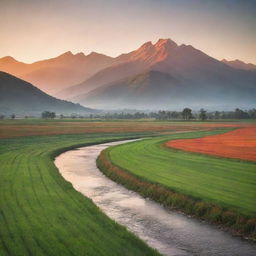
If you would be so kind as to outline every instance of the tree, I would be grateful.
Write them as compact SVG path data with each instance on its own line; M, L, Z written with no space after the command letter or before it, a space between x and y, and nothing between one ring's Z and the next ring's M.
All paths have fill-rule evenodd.
M55 112L51 112L51 117L53 120L56 116Z
M256 109L254 109L256 108L252 109L248 111L249 117L255 119L256 117Z
M172 111L171 114L171 118L173 119L177 119L179 117L179 113L175 111Z
M15 114L12 114L11 117L11 119L15 119L16 115L15 117Z
M77 115L73 113L72 115L71 113L71 118L73 119L77 118Z
M242 119L249 118L249 114L246 112L238 108L236 108L235 111L235 118L240 119Z
M201 119L203 121L207 119L207 117L206 112L207 114L206 109L205 111L202 107L202 109L200 109L199 119Z
M0 115L0 120L3 120L5 117L5 115L1 114Z
M188 120L192 119L193 115L192 117L192 110L189 108L184 108L182 112L182 115L183 119Z
M214 116L215 119L220 119L220 112L219 111L215 111Z
M51 119L55 118L56 116L55 112L54 112L45 111L41 114L42 118L46 119L50 118Z

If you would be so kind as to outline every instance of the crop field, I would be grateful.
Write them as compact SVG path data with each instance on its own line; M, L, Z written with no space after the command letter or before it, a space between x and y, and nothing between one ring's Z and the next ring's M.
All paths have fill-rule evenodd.
M175 131L202 130L200 129L213 129L217 127L229 127L246 126L249 124L237 123L238 122L217 123L184 122L181 121L177 122L156 121L134 120L127 120L119 121L121 120L106 121L78 119L73 120L73 119L46 120L40 119L24 119L20 120L6 120L0 121L0 138L9 138L23 136L41 135L72 134L78 134L85 133L83 134L103 133L108 132L106 133L141 132L152 132L167 133Z
M256 194L256 163L224 158L219 158L212 156L187 152L166 147L164 144L168 141L180 139L192 139L226 132L230 129L228 128L222 130L195 132L157 137L153 138L112 147L104 151L102 155L99 159L99 166L104 170L104 161L110 160L113 166L109 168L117 172L119 169L138 178L142 182L134 189L147 196L151 196L152 190L161 191L161 186L186 197L178 197L180 202L174 202L169 198L167 192L163 190L157 201L174 206L191 198L195 200L194 202L201 201L198 205L202 212L197 215L204 215L218 214L218 218L225 218L228 223L229 216L233 225L241 215L250 218L256 217L256 206L255 202ZM149 182L152 186L145 185L145 190L143 191L143 181ZM256 223L251 218L250 223L254 222L253 229ZM184 202L184 207L194 207L193 205L187 206ZM112 174L105 170L110 178ZM187 212L194 213L194 212L187 209ZM103 161L103 168L100 164ZM125 185L125 181L120 182ZM120 177L115 179L118 181ZM157 189L154 185L157 185Z
M34 136L0 140L0 256L32 255L50 255L54 256L77 255L111 255L159 255L154 250L125 229L107 217L88 199L73 189L72 185L64 180L53 163L54 156L63 150L77 146L93 144L136 136L143 134L99 134L78 135Z
M0 251L0 255L6 256L27 255L35 256L46 255L72 255L76 256L83 255L158 255L158 253L150 248L146 244L122 227L107 217L88 199L73 189L72 185L64 180L53 163L54 157L62 152L73 148L116 140L152 136L152 138L136 143L128 144L123 147L113 148L113 161L119 165L125 166L134 173L167 185L184 193L200 197L203 193L206 200L216 200L247 214L255 214L255 208L251 195L255 195L255 167L252 163L240 162L224 159L217 159L207 156L194 155L161 146L164 142L171 139L186 138L191 138L223 132L220 128L231 129L237 128L238 123L201 123L197 122L113 121L55 120L23 120L8 120L0 121ZM214 183L207 187L203 180L207 176L219 183ZM234 191L234 195L229 200L225 197L228 193L221 194L225 189ZM226 164L232 166L231 175L223 173L223 169ZM208 169L209 161L217 168L212 176ZM222 183L223 187L219 194L213 192L220 188ZM184 135L178 133L186 131L195 131ZM200 173L204 168L205 164L206 174ZM241 177L241 169L247 174ZM175 173L177 167L184 168ZM168 180L172 171L173 178ZM197 130L206 130L201 133ZM233 189L239 185L239 189Z
M250 127L238 129L224 134L220 134L201 138L193 139L187 139L173 140L166 143L167 146L188 151L195 152L212 155L223 157L243 159L244 160L256 161L256 126Z

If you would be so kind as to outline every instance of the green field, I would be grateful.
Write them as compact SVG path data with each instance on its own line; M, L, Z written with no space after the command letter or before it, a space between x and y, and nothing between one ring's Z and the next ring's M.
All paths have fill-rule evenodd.
M217 130L219 131L197 132L164 136L121 145L113 147L107 150L108 157L113 164L128 172L152 183L157 183L163 186L181 194L226 208L240 214L251 217L256 215L256 205L255 201L256 195L256 165L255 163L224 158L220 158L199 154L185 152L164 147L163 145L165 141L175 139L200 137L226 131L224 130Z
M25 256L29 255L34 256L46 255L59 256L72 255L76 256L83 255L110 255L159 255L155 251L124 228L117 224L106 216L88 199L73 189L70 183L66 182L58 172L53 162L54 156L63 151L76 146L93 144L138 136L135 134L100 134L78 135L34 136L0 140L0 256Z
M160 255L142 241L103 214L89 199L73 189L72 185L64 180L56 168L53 162L55 156L67 150L78 147L111 141L138 137L157 136L143 141L115 147L110 150L111 158L115 164L122 166L134 174L144 178L161 184L179 192L201 198L203 194L205 200L217 202L249 215L255 214L255 164L186 153L165 148L161 146L165 140L183 137L190 138L210 134L214 132L195 132L201 129L218 128L221 124L212 127L212 123L177 122L123 121L107 122L75 120L27 120L5 120L0 122L0 252L0 256L32 256L49 255L53 256L108 255ZM170 135L165 135L176 131L183 132L193 129L193 133ZM210 178L210 182L205 183L204 178ZM229 170L224 171L227 165ZM214 175L210 174L212 169Z

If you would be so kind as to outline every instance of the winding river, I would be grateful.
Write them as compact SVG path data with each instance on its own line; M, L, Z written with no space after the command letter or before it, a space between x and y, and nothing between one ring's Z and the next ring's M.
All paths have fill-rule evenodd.
M128 141L115 142L85 147L63 153L55 159L55 164L64 178L72 183L75 189L93 200L94 203L107 215L145 241L152 247L156 248L161 253L165 255L178 256L256 256L256 244L230 235L209 224L166 209L160 205L148 199L142 197L136 193L129 190L105 177L98 169L96 165L96 159L102 150L110 146L130 142Z

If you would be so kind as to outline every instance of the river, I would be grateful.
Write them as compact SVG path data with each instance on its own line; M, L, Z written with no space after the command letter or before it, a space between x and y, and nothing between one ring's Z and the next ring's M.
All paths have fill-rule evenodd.
M124 226L143 240L152 247L157 249L161 254L172 256L256 256L256 244L231 235L213 226L201 221L167 209L149 199L145 199L136 193L129 190L105 177L98 169L96 165L96 159L102 150L110 146L130 142L128 141L120 141L84 147L63 153L55 159L55 164L64 178L73 184L73 187L87 197L92 199L95 204L107 215L112 219Z

